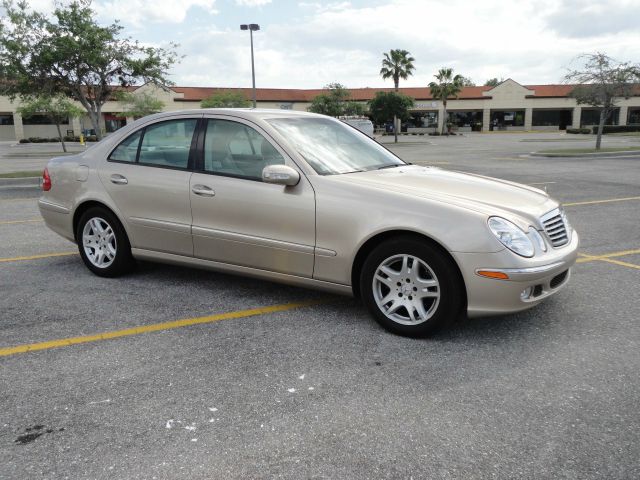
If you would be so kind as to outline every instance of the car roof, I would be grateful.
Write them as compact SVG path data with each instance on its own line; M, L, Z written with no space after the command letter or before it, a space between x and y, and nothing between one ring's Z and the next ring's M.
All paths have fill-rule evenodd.
M293 110L270 109L260 108L261 109L245 108L203 108L201 109L189 109L164 112L154 115L154 118L161 118L166 116L181 115L200 115L205 113L234 116L249 119L285 118L298 117L332 118L313 113Z

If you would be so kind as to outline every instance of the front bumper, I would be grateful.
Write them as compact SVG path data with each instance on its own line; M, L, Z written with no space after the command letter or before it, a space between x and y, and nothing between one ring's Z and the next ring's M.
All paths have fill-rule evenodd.
M467 312L470 317L518 312L532 307L554 294L568 283L570 276L570 269L576 261L579 242L578 234L574 230L570 243L560 248L553 249L538 258L527 259L516 255L508 250L488 254L451 252L460 267L465 282L467 293ZM479 271L499 272L506 275L508 279L487 278L478 274Z

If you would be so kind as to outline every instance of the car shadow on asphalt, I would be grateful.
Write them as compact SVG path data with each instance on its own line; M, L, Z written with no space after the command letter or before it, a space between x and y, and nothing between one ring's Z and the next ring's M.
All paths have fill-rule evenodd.
M138 262L137 268L127 278L137 277L139 281L151 279L161 288L162 284L187 287L194 286L197 290L208 289L223 291L243 296L248 303L251 297L258 301L274 296L272 304L283 301L326 300L325 307L333 311L324 321L347 322L356 331L362 329L367 331L360 333L370 335L374 329L382 335L392 335L374 322L359 299L336 295L289 285L207 270L149 262ZM562 302L553 298L529 310L513 314L473 318L461 317L447 328L430 337L424 338L417 341L444 343L456 343L474 341L481 343L514 340L543 335L547 330L553 330L556 320L558 307Z

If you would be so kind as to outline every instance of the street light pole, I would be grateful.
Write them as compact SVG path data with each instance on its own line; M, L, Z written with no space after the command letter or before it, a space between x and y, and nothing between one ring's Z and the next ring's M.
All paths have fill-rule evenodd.
M251 52L251 57L252 79L252 88L253 88L252 92L253 108L256 109L256 97L255 74L254 58L253 37L253 31L257 31L260 30L260 26L257 24L243 24L239 26L241 30L249 30L250 34Z

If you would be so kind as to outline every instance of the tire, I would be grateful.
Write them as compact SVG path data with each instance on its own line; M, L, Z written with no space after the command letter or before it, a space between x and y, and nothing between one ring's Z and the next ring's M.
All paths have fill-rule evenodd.
M131 253L130 243L122 224L112 212L102 207L92 207L82 214L79 220L76 231L76 238L80 255L87 268L97 275L103 277L116 277L130 271L135 263Z
M362 300L376 321L388 331L408 337L422 337L431 335L446 327L459 317L464 303L463 285L456 265L439 248L415 237L398 237L384 242L373 249L364 262L360 275L360 291Z

